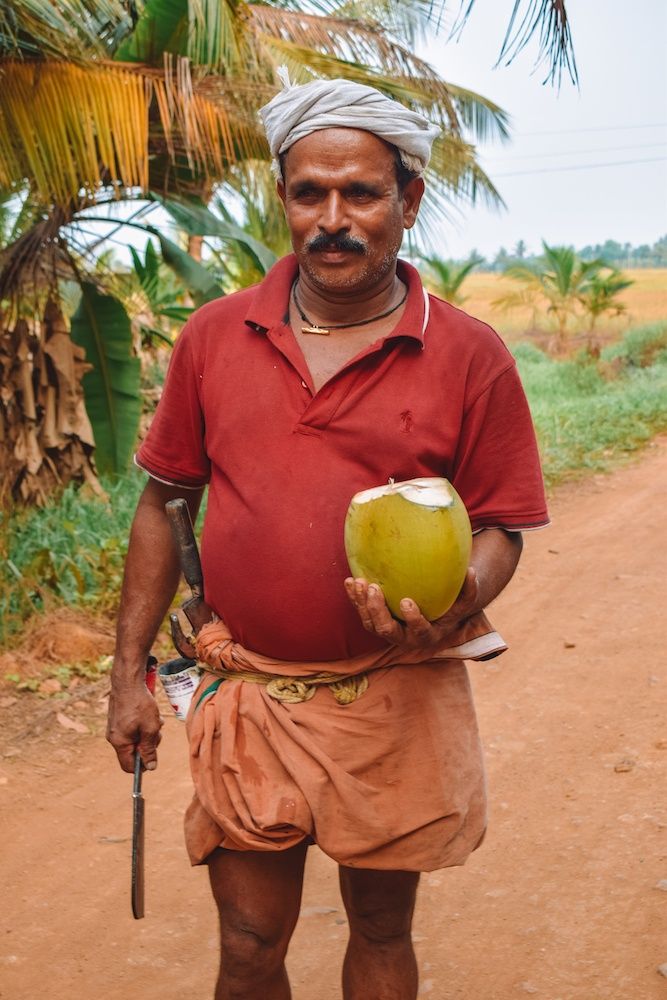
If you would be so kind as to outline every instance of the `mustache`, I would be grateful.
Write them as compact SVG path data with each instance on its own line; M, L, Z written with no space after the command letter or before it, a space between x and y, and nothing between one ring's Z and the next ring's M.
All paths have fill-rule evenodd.
M306 243L306 250L311 253L323 251L349 251L361 254L366 254L366 246L362 241L354 238L346 234L333 235L333 236L320 233Z

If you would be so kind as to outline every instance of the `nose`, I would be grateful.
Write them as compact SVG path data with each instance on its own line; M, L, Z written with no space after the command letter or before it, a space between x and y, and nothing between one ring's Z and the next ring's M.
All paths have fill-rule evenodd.
M321 231L332 235L340 232L349 230L350 226L350 221L347 214L347 209L345 200L338 191L330 191L322 202L318 224Z

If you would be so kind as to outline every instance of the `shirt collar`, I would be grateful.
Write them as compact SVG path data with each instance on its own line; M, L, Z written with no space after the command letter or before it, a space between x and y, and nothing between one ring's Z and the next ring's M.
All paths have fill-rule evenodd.
M265 331L271 328L284 323L288 308L288 302L291 288L298 272L297 257L291 253L277 262L257 286L245 319L247 324L257 330ZM418 341L423 348L425 331L428 321L428 300L424 293L422 284L419 274L415 268L406 262L399 259L397 263L397 275L407 285L408 293L404 311L396 326L384 340L402 337L410 338Z

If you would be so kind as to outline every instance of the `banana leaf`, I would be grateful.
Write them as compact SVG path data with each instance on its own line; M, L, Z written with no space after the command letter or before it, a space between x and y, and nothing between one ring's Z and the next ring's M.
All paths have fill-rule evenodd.
M142 6L132 34L121 43L114 56L117 61L144 62L152 65L161 64L164 51L168 51L185 55L187 51L188 22L188 0L147 0Z
M101 294L93 284L83 281L81 300L71 323L71 335L74 342L85 348L87 361L93 365L93 369L84 375L82 383L87 411L92 425L96 444L96 461L99 472L120 473L127 470L136 441L141 411L140 376L140 360L133 355L132 336L130 320L121 302L111 296Z
M159 240L164 261L181 279L198 307L214 299L224 295L224 291L209 271L186 252L160 233L155 227L146 226L147 230Z
M239 243L264 275L276 263L278 258L267 246L251 236L241 227L218 218L204 206L171 199L158 198L154 195L154 199L159 201L170 214L180 228L184 229L188 234L214 237Z

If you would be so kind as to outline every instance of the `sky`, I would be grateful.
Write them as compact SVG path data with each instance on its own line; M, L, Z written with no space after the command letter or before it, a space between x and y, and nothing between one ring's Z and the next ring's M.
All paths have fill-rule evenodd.
M547 71L543 66L532 72L538 47L536 38L509 67L495 67L513 0L478 0L458 42L447 40L446 30L419 48L419 55L433 65L444 79L491 98L512 116L512 142L480 147L481 163L501 192L507 209L490 210L481 205L463 208L457 217L444 224L437 251L443 257L464 258L474 249L491 258L502 245L510 251L521 239L531 251L540 251L542 238L551 244L572 244L577 248L611 239L636 245L654 242L667 231L667 2L658 0L567 0L579 77L578 90L565 74L560 87L542 83Z

